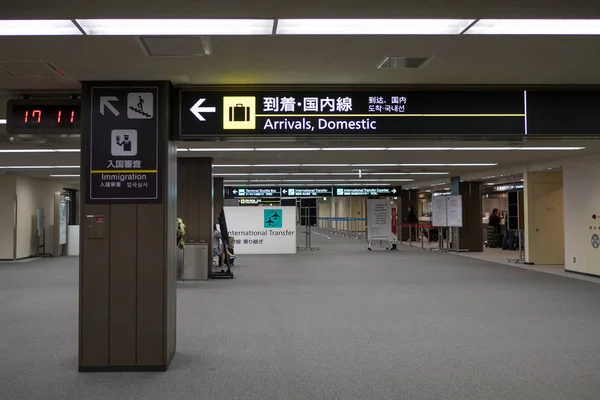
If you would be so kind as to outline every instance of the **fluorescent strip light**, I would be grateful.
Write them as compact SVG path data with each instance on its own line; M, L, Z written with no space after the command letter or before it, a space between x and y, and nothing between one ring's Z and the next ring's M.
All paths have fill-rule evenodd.
M496 166L499 164L495 163L470 163L448 164L430 164L424 163L426 164L400 164L400 166L405 167L457 167L461 167L474 166L472 167L481 166Z
M67 175L50 175L50 177L58 177L62 178L71 177L80 177L80 175L79 174L75 174L71 175L69 174L65 174Z
M451 150L454 148L450 147L391 147L387 149L390 151L441 151Z
M382 151L388 149L385 147L357 147L353 148L351 147L349 148L323 148L320 150L325 151Z
M299 167L302 165L300 164L255 164L251 166L254 167Z
M600 20L596 19L481 19L464 33L474 35L478 34L487 35L600 35Z
M280 35L428 35L461 34L474 20L472 19L279 19L276 33Z
M521 148L517 148L517 150L524 151L573 151L582 150L586 148L587 147L519 147Z
M55 149L56 152L63 153L79 153L80 151L80 149Z
M349 164L302 164L303 167L348 167L351 165Z
M193 152L249 152L254 151L254 148L189 148L188 151Z
M73 24L71 20L0 20L0 36L48 36L71 35L82 35L82 32Z
M53 149L0 149L0 153L53 153L56 151Z
M400 164L350 164L351 167L395 167L400 166Z
M241 183L248 182L248 180L224 180L224 183Z
M266 172L262 173L252 173L249 175L258 176L288 176L291 174L287 173L273 173Z
M7 120L5 119L0 119L0 125L6 124L7 122Z
M375 173L365 173L365 175L447 175L450 173L448 172L379 172Z
M300 173L292 173L289 175L296 176L325 176L332 175L334 174L326 173L319 173L307 172L304 172ZM349 175L352 173L341 173L344 175Z
M453 148L450 150L459 151L509 151L519 149L518 147L455 147L457 148Z
M213 176L249 176L252 174L248 173L213 173Z
M172 35L186 36L207 35L271 35L273 31L274 20L270 19L83 19L76 21L88 35L117 35L126 36L157 35L161 36Z
M16 166L0 166L0 169L76 169L81 168L78 166L51 166L47 165L33 166L18 166L14 165Z
M187 152L190 150L187 148L177 148L177 152Z
M255 151L317 151L321 150L321 148L255 148Z
M241 164L236 164L226 165L220 164L222 165L213 165L213 167L221 167L242 168L242 167L245 168L250 167L253 165Z

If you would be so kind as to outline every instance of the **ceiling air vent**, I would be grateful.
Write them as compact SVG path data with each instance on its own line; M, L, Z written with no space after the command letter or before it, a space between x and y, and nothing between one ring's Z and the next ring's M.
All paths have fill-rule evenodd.
M14 77L51 77L64 76L63 72L50 62L34 61L7 61L5 62L0 62L0 71Z
M139 38L143 52L149 57L193 57L211 55L209 38L200 36L182 37L175 37L171 36L165 37L153 37L148 36Z
M434 56L423 58L408 57L396 56L386 56L381 60L377 66L378 69L417 69L422 67L431 60Z

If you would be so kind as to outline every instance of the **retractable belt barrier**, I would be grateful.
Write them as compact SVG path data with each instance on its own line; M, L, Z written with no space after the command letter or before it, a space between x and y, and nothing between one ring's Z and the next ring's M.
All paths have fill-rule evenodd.
M366 225L366 218L338 217L318 217L318 229L330 234L334 234L340 236L361 238L365 234L364 230ZM361 226L361 222L365 222L365 226Z

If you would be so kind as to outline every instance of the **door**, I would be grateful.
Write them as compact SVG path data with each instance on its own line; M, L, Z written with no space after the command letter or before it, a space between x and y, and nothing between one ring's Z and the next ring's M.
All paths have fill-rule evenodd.
M560 265L564 264L564 224L562 183L541 183L539 184L533 184L533 230L530 253L531 260L537 265Z
M0 194L0 259L5 260L14 260L16 257L15 245L16 245L15 237L16 233L16 198L14 194L8 195Z

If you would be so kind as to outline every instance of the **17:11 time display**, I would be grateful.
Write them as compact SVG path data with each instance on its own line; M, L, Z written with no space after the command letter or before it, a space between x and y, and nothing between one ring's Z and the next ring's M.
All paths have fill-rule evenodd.
M81 106L79 100L74 100L58 99L56 100L10 100L7 105L7 131L12 134L75 134L80 133L80 127L81 123L80 118Z

